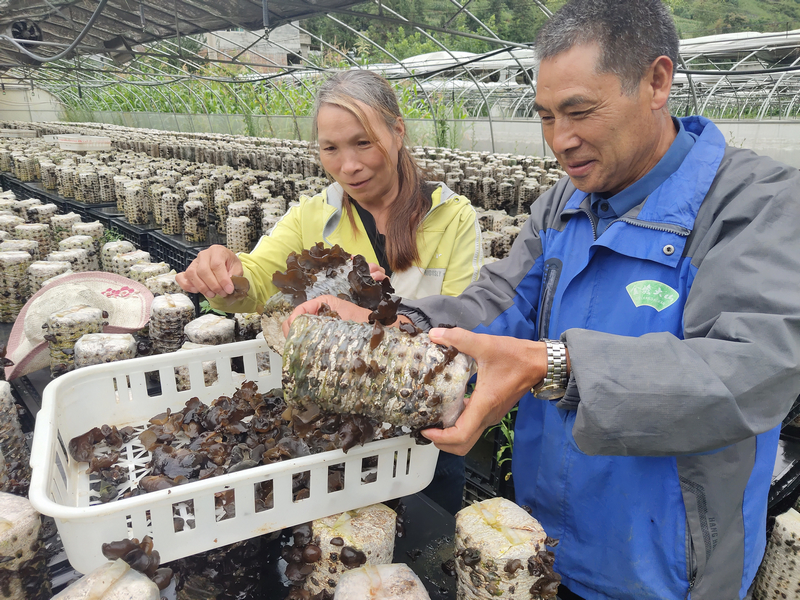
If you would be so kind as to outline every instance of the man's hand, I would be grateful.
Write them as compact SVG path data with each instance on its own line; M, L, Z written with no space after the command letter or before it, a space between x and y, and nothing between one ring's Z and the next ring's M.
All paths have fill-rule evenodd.
M421 433L441 450L458 455L465 455L478 440L486 428L499 422L531 387L540 382L546 374L547 364L546 347L544 343L507 337L476 334L460 328L449 329L435 328L428 332L432 341L445 346L453 346L460 351L471 356L477 361L478 369L477 385L471 397L466 400L466 408L453 427L445 429L426 429Z
M324 295L305 302L294 309L291 315L284 321L282 325L284 336L288 337L289 329L295 318L303 314L311 314L316 315L323 304L326 304L340 315L343 320L350 320L358 322L367 322L371 311L368 309L360 307L348 301L329 295Z
M226 296L234 292L234 285L230 276L243 276L242 264L237 255L224 246L214 245L198 253L197 257L183 273L179 273L176 277L176 282L186 291L192 293L199 293L209 299L218 296Z

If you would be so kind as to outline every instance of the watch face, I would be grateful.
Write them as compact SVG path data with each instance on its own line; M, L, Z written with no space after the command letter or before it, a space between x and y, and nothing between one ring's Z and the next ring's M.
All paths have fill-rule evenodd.
M542 400L556 400L561 398L565 395L566 389L557 385L551 384L550 386L544 387L538 390L534 388L533 392L535 397Z

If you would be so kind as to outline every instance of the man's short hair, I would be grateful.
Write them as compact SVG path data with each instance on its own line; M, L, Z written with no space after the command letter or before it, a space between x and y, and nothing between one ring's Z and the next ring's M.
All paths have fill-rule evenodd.
M553 57L577 45L598 43L601 53L598 68L601 73L613 73L619 77L624 93L631 95L635 93L650 64L661 55L667 56L673 61L673 75L679 59L679 39L673 19L667 6L660 0L572 0L562 7L542 28L536 38L535 47L540 61Z

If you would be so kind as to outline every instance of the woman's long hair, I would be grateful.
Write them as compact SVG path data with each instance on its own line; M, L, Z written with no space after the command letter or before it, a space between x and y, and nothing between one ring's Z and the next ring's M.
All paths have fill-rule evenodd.
M347 110L355 116L388 162L389 158L387 150L378 143L376 135L359 103L370 107L382 117L386 126L393 132L398 119L402 117L394 90L384 78L372 72L364 70L353 70L336 73L320 87L316 99L313 123L313 139L318 140L317 119L322 104L334 105ZM386 225L386 255L392 271L403 271L411 267L419 258L416 240L417 229L430 207L429 199L424 196L422 186L423 174L403 141L399 149L397 170L399 179L398 195L391 206ZM355 230L355 222L350 198L344 193L343 205Z

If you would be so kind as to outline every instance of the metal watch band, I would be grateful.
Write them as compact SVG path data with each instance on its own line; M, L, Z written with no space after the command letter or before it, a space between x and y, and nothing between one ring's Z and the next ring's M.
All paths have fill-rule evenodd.
M563 396L566 390L567 376L566 345L559 340L554 340L544 339L539 341L546 343L547 357L547 371L543 380L531 390L534 395L543 399L557 399Z

